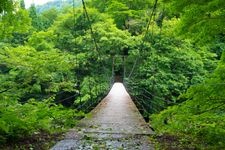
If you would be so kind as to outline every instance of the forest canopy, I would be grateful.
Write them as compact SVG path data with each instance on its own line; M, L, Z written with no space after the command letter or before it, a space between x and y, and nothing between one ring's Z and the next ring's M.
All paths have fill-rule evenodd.
M221 149L225 147L225 75L225 28L224 24L225 20L225 1L219 0L201 0L195 1L191 0L147 0L143 1L133 0L94 0L84 1L85 7L71 4L60 9L52 8L39 12L34 4L29 9L25 9L24 0L0 0L0 144L5 144L13 140L28 137L38 133L45 132L52 133L61 132L76 125L77 121L90 111L107 92L113 83L115 74L122 76L124 84L143 115L147 119L157 135L172 136L179 140L177 148L216 149ZM158 145L165 149L168 145ZM112 71L113 62L114 67Z

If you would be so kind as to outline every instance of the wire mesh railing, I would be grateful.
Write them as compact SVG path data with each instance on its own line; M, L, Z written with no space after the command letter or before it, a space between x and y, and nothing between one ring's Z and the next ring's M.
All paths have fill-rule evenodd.
M165 109L169 106L175 105L179 105L179 106L183 103L181 102L192 100L190 99L186 99L183 101L174 101L170 99L167 99L166 96L160 96L143 87L137 83L132 83L132 81L126 79L124 83L127 90L132 97L135 103L144 117L149 117L149 115L153 113L157 113L164 109ZM215 83L207 83L203 82L195 85L191 85L188 87L193 86L201 86L201 90L197 93L203 97L201 98L206 100L206 102L212 100L221 102L221 101L225 102L225 95L223 92L225 88L225 83L221 82ZM220 89L223 91L219 92L216 92L216 96L214 91L220 91L218 90Z

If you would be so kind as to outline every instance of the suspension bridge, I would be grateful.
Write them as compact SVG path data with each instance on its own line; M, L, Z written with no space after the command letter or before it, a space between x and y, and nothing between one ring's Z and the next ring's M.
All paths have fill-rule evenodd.
M51 150L62 150L83 149L81 150L90 149L137 149L150 150L154 148L148 137L150 135L154 133L149 127L133 102L130 96L127 92L123 84L119 82L115 82L107 96L90 112L91 116L86 118L82 119L77 127L73 129L66 134L65 139L57 143Z
M111 89L105 98L101 100L102 99L91 100L89 104L84 103L76 108L79 110L82 107L88 110L92 109L97 103L97 105L90 113L89 117L83 118L75 128L70 130L65 136L64 140L58 142L51 150L75 150L79 149L83 150L96 149L130 149L128 150L136 149L149 150L154 149L153 145L149 139L149 136L154 133L149 126L145 121L135 104L142 106L143 104L133 102L124 85L128 84L125 80L126 76L125 59L128 54L129 48L126 47L122 49L122 63L119 70L114 68L116 68L114 61L114 55L112 61L112 73L110 81L111 81ZM94 35L89 15L87 11L86 6L84 0L82 0L84 15L88 22L89 27L95 50L98 54L100 59L102 56L101 51L99 51L99 47ZM149 29L149 28L154 12L156 8L157 0L156 0L146 28L146 32L143 38L144 40ZM138 56L135 61L127 78L131 77L135 69L140 58L140 56ZM100 61L101 69L106 70L104 63ZM75 14L74 3L73 5L73 14ZM142 49L145 41L143 40L142 45L140 49ZM72 95L69 99L78 96L76 95ZM69 98L66 98L60 101L61 102L66 100Z

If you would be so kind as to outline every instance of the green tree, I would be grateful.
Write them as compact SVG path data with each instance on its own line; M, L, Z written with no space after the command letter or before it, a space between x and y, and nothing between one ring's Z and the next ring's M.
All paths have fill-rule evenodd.
M20 44L24 43L25 40L26 42L26 38L29 33L31 29L31 21L30 19L27 11L22 9L20 9L15 12L6 14L1 17L2 21L0 23L0 28L2 29L0 32L1 42L11 42L16 44Z
M13 0L1 0L0 3L1 1L0 9L0 13L4 13L11 12L14 10L14 4Z
M25 9L25 4L24 0L20 0L20 8Z
M32 25L34 28L35 29L38 31L42 29L42 26L39 16L38 16L35 4L32 4L30 8L29 9L29 15L32 20Z
M187 1L169 0L168 6L171 10L174 14L175 13L179 14L181 19L178 27L180 32L179 34L181 33L186 36L191 37L197 42L199 41L202 42L208 42L216 39L218 35L223 35L225 31L223 27L223 23L225 20L225 13L223 7L225 3L224 1L217 0L195 1Z
M59 11L57 9L53 8L42 12L39 16L40 22L42 22L42 30L49 28L51 26L52 26L56 19L59 14Z
M151 115L152 122L152 126L156 129L158 133L169 134L176 137L182 136L182 141L187 141L181 145L185 147L191 147L199 149L220 149L225 146L223 133L225 133L224 128L224 114L225 110L224 101L224 61L224 29L223 25L224 19L224 13L223 9L224 1L215 0L197 1L188 1L168 0L166 4L170 17L178 16L178 20L175 23L171 22L176 28L175 32L169 34L177 36L182 39L189 38L194 45L198 47L198 53L202 55L206 52L213 52L217 59L222 58L217 65L216 69L206 76L201 83L193 85L185 92L178 97L183 103L168 108L158 114ZM207 63L204 56L200 56L208 71L212 62Z
M188 146L195 147L201 149L209 148L210 149L219 149L225 147L224 136L223 136L225 132L224 127L225 118L224 115L225 110L224 97L224 69L224 53L220 62L214 73L203 82L189 88L186 93L180 97L188 100L178 106L174 106L167 109L163 111L156 115L151 115L152 121L152 126L158 131L156 132L171 134L175 136L181 136L188 142L192 144Z
M112 17L115 21L115 22L120 29L126 29L130 31L131 33L135 35L140 34L142 33L147 22L146 22L150 8L153 6L152 1L149 0L145 1L136 1L124 0L126 1L116 0L104 1L94 0L93 2L92 0L91 6L93 6L99 10L101 12L108 13L108 15L112 16Z

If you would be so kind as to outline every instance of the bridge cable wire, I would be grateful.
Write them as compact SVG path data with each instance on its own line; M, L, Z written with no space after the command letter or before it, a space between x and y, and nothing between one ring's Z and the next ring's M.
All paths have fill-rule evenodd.
M140 51L144 50L143 49L144 43L145 43L145 39L150 28L150 26L151 22L156 10L158 2L158 0L155 0L155 2L151 13L147 24L146 30L142 38L143 39L141 43ZM138 60L140 59L140 53L135 60L135 62L130 73L128 77L129 79L131 77L137 65Z
M144 43L145 43L145 39L150 28L150 26L151 22L156 10L157 6L158 0L155 0L155 1L152 11L150 15L150 17L147 24L146 30L142 38L143 39L141 43L140 51L143 51ZM135 69L137 65L139 60L140 60L141 55L139 52L139 56L135 59L134 65L133 63L132 69L128 77L129 80L132 76Z
M130 93L136 93L132 95L134 98L135 103L137 103L139 107L141 107L142 110L144 110L144 114L149 114L151 113L147 110L146 106L150 107L151 109L149 110L153 110L155 112L159 111L157 110L159 109L160 110L165 108L165 102L167 105L169 101L170 105L172 102L164 99L165 98L161 98L157 96L156 97L156 98L160 99L164 102L163 103L159 103L155 101L152 100L152 98L156 96L155 95L149 92L147 93L150 94L150 97L147 95L143 93L139 93L139 92L137 93L138 89L137 91L135 88L132 88L130 91ZM142 88L143 91L148 91L144 88ZM174 104L176 103L174 102L173 102ZM136 92L134 92L135 90ZM157 109L155 108L159 108Z
M75 9L75 4L74 0L72 1L73 3L73 36L75 37L74 33L76 30L75 25L76 27L75 21L76 23ZM60 103L75 97L77 96L81 96L80 95L80 89L78 89L79 91L79 93L77 93L73 95L63 99L57 101L54 103ZM65 93L67 91L62 91L62 92L55 94L57 95ZM78 64L77 60L77 56L76 59L76 66ZM79 75L79 72L77 72L75 73ZM51 97L50 95L49 99Z
M98 55L100 59L100 63L102 68L103 68L103 70L107 72L107 68L106 70L105 66L101 60L102 59L102 55L103 55L100 50L100 46L99 48L97 41L95 37L94 31L91 24L91 20L87 10L87 8L84 0L82 0L83 9L85 13L85 15L87 19L91 33L92 38L94 42L95 47L97 51ZM107 74L107 77L110 78L109 76L111 76Z
M92 29L90 18L87 11L85 2L83 1L85 0L82 0L83 8L85 13L85 17L86 16L89 23L89 27L91 32L91 35L95 45L95 47L98 52L98 54L100 54L99 51L99 47L98 47L96 39L94 35L93 28ZM158 0L155 0L155 4L154 4L152 12L150 16L150 18L147 25L145 34L144 34L142 43L141 44L141 49L142 51L145 41L145 37L146 37L149 30L151 21L153 16L156 9L157 4ZM140 58L140 57L139 55L136 59L131 71L128 77L129 79L132 75L134 70L135 70L137 63ZM104 67L104 71L105 70L105 66L103 64L102 66ZM147 95L143 95L147 98L150 98L145 96Z
M97 43L97 41L95 37L93 29L91 24L91 20L87 10L87 8L84 0L82 0L82 2L84 13L85 18L87 18L89 28L91 33L91 37L93 41L95 48L96 51L98 55L101 67L102 69L103 67L103 72L107 72L106 68L105 67L105 66L102 61L103 59L104 61L104 58L102 59L102 56L101 52L99 51L99 47ZM89 101L87 101L85 102L78 107L78 109L83 107L83 105L87 105L85 104L89 102ZM74 12L73 10L74 16L75 16L75 8L73 3L73 8ZM86 107L88 107L88 108L92 106L93 105L92 103ZM74 30L75 28L75 17L74 18ZM107 78L110 78L108 74L107 73ZM97 102L98 102L102 99L98 99ZM90 78L88 81L90 85ZM91 95L92 95L92 93L88 93ZM95 103L96 102L92 101L91 102ZM100 88L102 88L101 85ZM74 0L73 1L74 3Z
M135 102L139 104L141 107L145 107L143 106L142 106L141 102L143 102L146 106L146 100L145 102L141 96L143 96L149 100L149 99L153 99L149 97L142 93L138 93L138 95L133 95L133 98L134 96L136 100ZM148 91L144 88L142 88L142 90L148 93L152 96L157 98L160 99L167 104L169 103L170 104L178 104L176 105L180 107L182 103L179 103L173 102L169 100L167 100L163 98L157 96ZM159 108L163 108L163 110L166 106L166 105L155 102L157 101L152 101L152 100L149 102L156 106L159 106ZM207 85L211 86L218 85L225 85L225 83L212 83L210 84L206 84ZM157 113L158 110L153 107L150 109L154 109ZM192 109L197 107L193 107L187 106L185 106ZM131 89L136 91L138 91L133 88ZM209 99L211 98L209 97L208 97ZM205 83L203 84L204 85L205 85ZM140 103L139 101L140 99Z
M91 33L92 38L95 46L95 48L98 52L99 48L97 42L95 38L93 29L91 23L90 18L87 11L85 2L86 1L82 0L83 9L85 13L86 18L87 16L88 23Z

